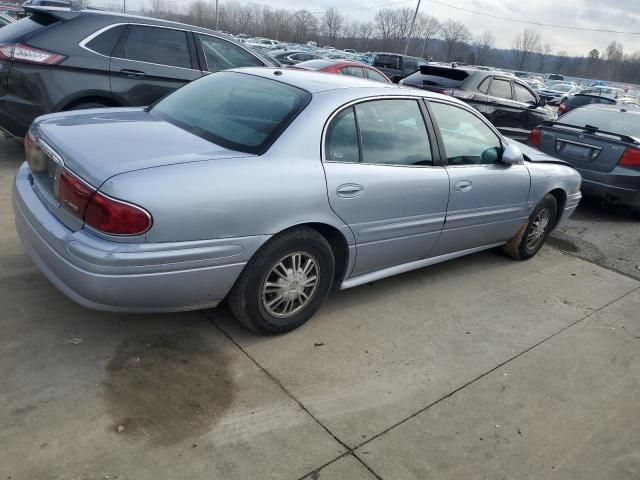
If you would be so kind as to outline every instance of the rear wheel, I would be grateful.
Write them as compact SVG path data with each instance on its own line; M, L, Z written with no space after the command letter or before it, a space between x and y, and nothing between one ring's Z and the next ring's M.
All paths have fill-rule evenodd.
M248 263L228 296L228 303L235 317L247 327L257 333L283 333L294 329L302 325L314 315L324 301L331 287L334 275L335 265L334 257L330 246L326 239L316 231L310 228L303 227L289 230L278 235L265 244Z
M514 259L521 260L526 260L536 255L543 245L551 232L556 221L557 213L557 201L553 195L547 193L534 210L530 217L528 222L503 246L503 252Z

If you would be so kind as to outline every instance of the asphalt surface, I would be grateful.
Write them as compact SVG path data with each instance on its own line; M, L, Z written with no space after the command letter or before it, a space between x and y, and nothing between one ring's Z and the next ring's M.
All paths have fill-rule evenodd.
M610 263L607 237L638 242L638 224L588 205L564 229L598 247L604 267L548 246L529 262L517 262L492 252L481 253L342 292L333 292L317 316L300 329L283 336L257 337L239 326L225 308L167 315L119 315L87 310L68 300L47 281L22 250L13 225L10 182L21 159L21 147L0 140L0 480L187 479L485 479L631 480L640 478L640 424L637 420L640 396L640 281L616 272L627 265ZM593 215L603 215L602 225L581 227Z

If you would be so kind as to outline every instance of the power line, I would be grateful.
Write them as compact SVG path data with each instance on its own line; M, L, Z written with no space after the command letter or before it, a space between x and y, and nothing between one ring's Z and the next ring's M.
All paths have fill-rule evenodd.
M389 3L373 5L373 6L359 8L347 9L336 9L337 12L348 12L361 11L373 9L407 3L413 3L417 0L400 0L400 1ZM327 12L329 10L325 10L321 11L312 11L308 13L315 14L322 14Z
M623 34L628 35L640 35L640 32L618 31L614 30L589 28L555 24L550 24L526 20L504 17L484 12L474 10L449 4L438 0L425 0L432 3L468 13L481 16L489 17L506 21L525 24L547 27L561 29L605 33Z

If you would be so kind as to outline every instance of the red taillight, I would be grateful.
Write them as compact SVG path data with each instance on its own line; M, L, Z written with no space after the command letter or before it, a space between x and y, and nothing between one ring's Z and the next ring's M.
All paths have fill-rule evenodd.
M82 219L84 216L85 210L91 196L94 192L94 189L90 187L66 170L62 170L59 180L58 187L58 193L57 197L59 202L68 210L75 215Z
M104 233L116 235L138 235L147 231L151 226L151 217L146 211L137 206L108 197L98 192L95 192L86 207L84 217L86 224Z
M558 113L560 114L565 113L565 112L567 108L566 102L564 102L560 104L558 108Z
M541 142L541 130L538 128L534 128L529 134L526 142L533 146L539 147Z
M12 60L16 62L39 64L56 64L66 58L65 56L19 43L17 44L8 44L0 45L0 60Z
M640 150L635 148L627 148L623 153L621 157L618 162L618 165L622 166L635 167L640 167Z

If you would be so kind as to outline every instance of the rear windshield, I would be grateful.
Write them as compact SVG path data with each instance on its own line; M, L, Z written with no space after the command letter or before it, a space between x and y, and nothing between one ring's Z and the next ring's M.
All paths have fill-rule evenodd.
M401 69L401 57L396 55L390 55L379 54L375 58L373 65L377 67L392 69Z
M602 131L640 138L640 114L623 112L616 110L609 110L593 108L584 108L571 111L564 115L560 121L561 123L580 127L591 126L596 128Z
M149 109L150 114L158 117L205 139L229 149L255 154L262 154L266 150L300 111L307 105L312 97L308 92L274 80L235 72L219 72L190 83L161 100Z
M418 71L407 77L404 81L406 83L418 84L428 86L432 86L452 88L457 87L470 76L466 71L457 69L428 66L422 65Z
M55 18L49 15L40 13L34 13L33 15L7 25L0 29L0 43L8 43L21 41L26 37L49 25L58 22Z
M570 99L568 104L575 108L582 106L595 103L602 104L616 104L615 100L610 99L606 97L596 97L584 95L576 95Z

